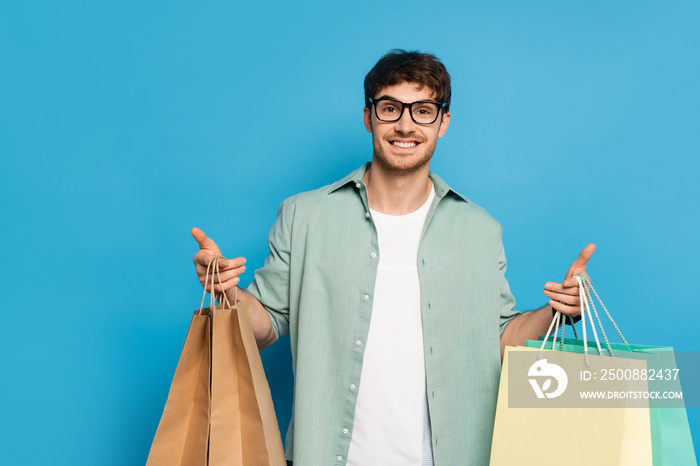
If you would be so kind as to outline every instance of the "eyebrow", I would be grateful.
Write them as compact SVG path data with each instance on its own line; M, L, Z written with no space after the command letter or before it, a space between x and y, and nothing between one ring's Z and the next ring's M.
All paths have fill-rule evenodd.
M374 100L385 99L390 99L401 103L405 103L394 97L386 94L381 96L374 99ZM408 102L405 104L410 104L418 102L429 102L439 104L441 103L431 99L427 99L429 100L420 100L412 102Z

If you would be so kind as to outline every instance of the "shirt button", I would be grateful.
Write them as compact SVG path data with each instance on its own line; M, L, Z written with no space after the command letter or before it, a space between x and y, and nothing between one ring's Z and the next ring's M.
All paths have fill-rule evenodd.
M355 346L360 346L362 345L362 341L358 339L359 340L356 340L355 344L357 345Z
M338 460L336 461L340 461L339 462L343 460L343 457L339 455L338 455L336 459Z
M370 217L370 213L368 212L365 213L366 218L369 218Z
M344 428L342 432L344 435L348 435L349 434L349 430L346 428L345 429Z
M354 391L356 389L356 385L354 384L350 384L349 389L350 387L350 390Z
M355 184L356 188L360 188L361 186L362 185L358 182Z
M374 259L378 256L377 255L375 252L371 252L370 255L371 258Z
M365 301L369 301L370 298L369 295L365 294L363 297L364 302Z

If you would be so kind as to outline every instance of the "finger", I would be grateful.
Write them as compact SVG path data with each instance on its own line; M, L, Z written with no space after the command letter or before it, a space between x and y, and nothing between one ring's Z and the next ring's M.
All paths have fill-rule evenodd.
M221 257L218 262L219 268L220 271L227 270L234 268L240 267L246 263L246 257L240 257L233 259L227 259L222 256ZM220 253L217 254L216 252L209 249L201 249L197 251L194 257L195 263L202 263L206 265L217 255L221 255Z
M545 291L548 291L557 293L561 293L569 295L579 295L579 289L577 281L573 277L570 282L567 280L562 283L548 282L545 285ZM573 283L573 286L568 286L568 283Z
M243 257L239 257L234 259L227 259L222 257L219 261L219 268L220 272L226 271L238 268L244 266L247 260Z
M234 287L240 282L240 278L239 277L235 277L225 282L221 283L216 282L214 286L214 291L217 292L224 292Z
M245 265L240 267L215 274L215 281L217 284L220 279L223 283L224 282L231 279L236 277L245 272Z
M565 304L570 305L576 306L580 304L580 298L578 293L574 295L570 294L558 293L545 290L544 293L547 296L552 299Z
M197 267L203 267L205 272L207 267L212 260L217 254L211 250L205 249L201 249L194 255L193 260Z
M568 315L577 316L581 314L579 305L574 306L565 304L560 302L556 300L550 300L549 305L555 310L563 313Z
M562 285L566 288L574 288L572 287L578 288L578 282L574 276L572 276L563 281ZM583 275L589 282L590 278L587 273L580 271L574 274L577 275Z
M229 279L246 271L245 262L246 262L245 258L240 258L229 260L229 267L219 267L218 270L213 270L210 265L210 262L213 257L213 253L207 251L206 254L203 249L194 256L194 261L198 275L205 276L208 270L210 275L214 275L218 281L219 276L222 280Z
M244 266L246 262L246 258L242 257L231 259L227 259L222 257L218 263L219 265L218 269L220 273L236 269ZM201 266L206 267L215 256L207 250L200 250L195 256L194 260L196 264L201 264Z
M216 255L220 255L220 251L218 247L214 241L207 237L205 233L200 229L194 226L191 230L191 234L198 243L200 249L207 249L213 251Z
M220 282L217 280L214 281L214 289L217 291L221 291L221 287L223 284L224 290L228 289L240 282L240 277L236 276L231 278L227 280L223 280ZM212 285L211 280L209 280L207 284L207 291L211 291ZM205 276L199 276L200 282L204 287L205 281Z
M578 273L585 272L588 260L591 258L596 248L595 243L591 243L586 246L583 249L576 260L572 264L568 270L566 276L567 279Z

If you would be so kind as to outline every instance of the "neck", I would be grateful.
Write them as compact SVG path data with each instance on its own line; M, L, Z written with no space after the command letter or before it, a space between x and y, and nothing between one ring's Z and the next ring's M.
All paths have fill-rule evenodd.
M380 168L379 164L373 163L364 175L364 181L367 186L369 206L373 210L389 215L403 215L411 213L417 210L425 203L429 196L433 185L429 175L429 164L409 174L398 174L388 173Z

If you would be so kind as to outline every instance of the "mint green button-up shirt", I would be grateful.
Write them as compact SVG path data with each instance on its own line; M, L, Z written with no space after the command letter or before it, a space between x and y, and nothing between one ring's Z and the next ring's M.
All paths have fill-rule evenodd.
M268 239L270 251L263 268L257 270L249 291L264 305L270 316L277 337L290 333L295 381L293 411L286 442L286 455L297 466L344 465L349 447L358 392L363 389L361 377L364 351L370 323L379 254L377 233L371 216L363 176L370 164L366 164L337 183L284 200ZM515 314L515 302L505 278L506 262L501 239L502 227L483 209L450 188L440 177L430 172L436 194L425 221L417 259L419 277L426 379L435 466L488 465L500 371L500 334Z

